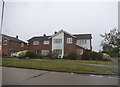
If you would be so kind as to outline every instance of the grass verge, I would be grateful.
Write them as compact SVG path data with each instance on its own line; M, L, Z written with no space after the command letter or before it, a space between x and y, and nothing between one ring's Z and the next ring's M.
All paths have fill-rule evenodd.
M63 71L67 71L71 72L69 71L73 72L71 71L84 72L93 72L105 74L111 74L112 72L113 71L107 68L103 67L89 66L78 63L81 61L75 60L40 60L42 61L35 60L24 60L20 59L20 60L7 59L3 60L5 59L2 60L2 64L3 66L18 67L22 68L35 69L41 69L48 70ZM93 63L92 61L91 63ZM75 62L76 61L78 62Z

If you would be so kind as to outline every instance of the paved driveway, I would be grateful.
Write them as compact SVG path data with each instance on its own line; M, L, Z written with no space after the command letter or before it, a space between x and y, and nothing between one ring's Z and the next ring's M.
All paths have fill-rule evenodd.
M117 76L113 76L99 75L82 74L65 73L59 72L44 71L40 70L33 70L27 69L13 68L3 67L3 85L116 85L118 84L118 80Z

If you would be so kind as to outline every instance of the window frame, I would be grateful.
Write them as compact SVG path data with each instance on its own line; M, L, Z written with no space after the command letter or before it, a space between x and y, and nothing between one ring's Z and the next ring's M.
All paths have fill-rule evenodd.
M50 51L48 50L41 50L41 55L45 55L49 54Z
M54 44L61 44L62 42L62 38L56 38L58 39L54 39Z
M73 38L67 38L66 42L67 40L67 44L72 44L73 42Z
M7 45L8 44L8 40L3 40L3 45Z
M21 47L24 47L26 45L23 43L21 43Z
M41 43L38 41L33 41L33 45L39 45Z
M43 44L45 45L49 45L50 43L50 41L48 40L44 40Z

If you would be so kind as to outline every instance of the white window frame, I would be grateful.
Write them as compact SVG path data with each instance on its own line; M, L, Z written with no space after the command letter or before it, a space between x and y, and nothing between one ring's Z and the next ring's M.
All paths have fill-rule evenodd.
M67 38L67 44L72 44L73 42L72 38Z
M50 43L50 41L49 40L45 40L44 43L44 45L49 45Z
M33 41L33 45L39 45L40 42L38 41Z
M41 55L47 55L49 52L49 50L41 50Z
M3 40L3 45L7 45L8 41L7 40Z
M62 39L60 38L58 39L54 39L54 43L57 44L58 44L62 43Z
M80 40L80 44L87 44L87 40Z
M54 52L61 55L62 53L62 49L54 49Z
M24 47L24 43L21 43L21 47Z

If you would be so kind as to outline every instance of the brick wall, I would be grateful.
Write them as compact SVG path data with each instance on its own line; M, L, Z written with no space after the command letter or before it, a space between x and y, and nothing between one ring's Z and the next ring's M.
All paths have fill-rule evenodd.
M50 44L48 45L44 45L44 41L40 42L39 41L39 45L33 45L33 41L30 41L28 44L28 50L33 51L39 51L37 52L41 53L41 50L49 50L51 52L52 47L51 43L52 43L50 38L49 42L50 40Z
M64 54L67 54L71 52L76 52L76 47L75 42L76 44L76 39L73 37L65 33L64 34ZM67 38L72 38L72 44L67 44Z
M10 56L11 53L10 53L9 49L13 48L11 49L16 49L17 53L19 51L27 50L27 44L24 44L24 47L21 47L21 43L16 41L11 41L3 37L2 40L2 55L5 56ZM4 43L4 40L7 40L7 45L4 45L3 41Z

